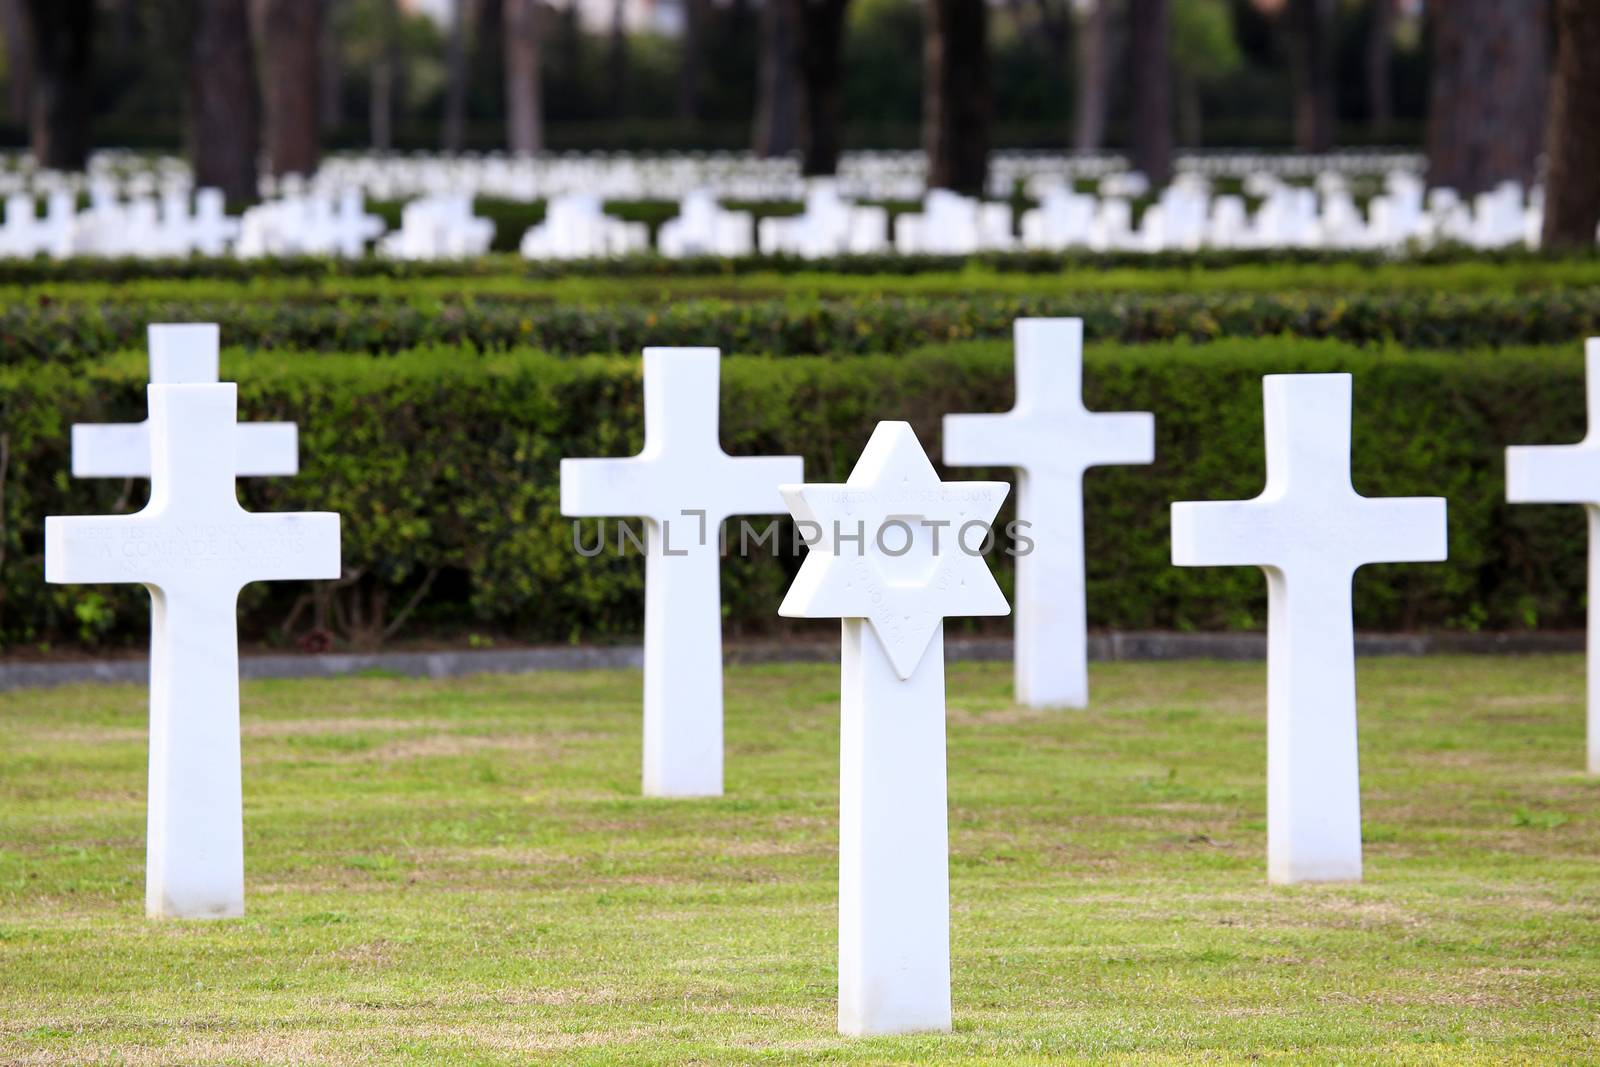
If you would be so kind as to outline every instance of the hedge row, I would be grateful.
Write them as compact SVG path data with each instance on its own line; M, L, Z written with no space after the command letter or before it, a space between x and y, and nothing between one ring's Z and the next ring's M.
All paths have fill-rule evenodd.
M225 342L278 360L284 350L381 354L434 345L493 353L528 346L563 355L636 352L647 345L715 345L727 352L796 355L824 353L902 353L930 343L1008 337L1017 316L1080 316L1091 343L1148 342L1288 335L1432 350L1573 343L1600 331L1600 288L1515 294L1327 293L1206 295L1076 293L1058 296L966 295L941 299L905 298L626 302L587 306L504 300L377 301L300 304L254 301L223 303L168 301L104 305L21 304L0 311L0 363L81 363L142 344L150 322L214 321L220 323Z
M1065 297L1071 295L1160 295L1180 293L1193 297L1289 294L1530 294L1600 289L1600 259L1535 261L1506 264L1471 262L1432 264L1409 263L1247 264L1204 269L1134 268L1028 273L999 271L974 264L958 270L869 274L767 271L697 275L618 277L579 274L535 279L505 270L464 276L428 275L413 277L261 274L244 278L144 278L121 281L61 280L30 285L0 285L0 304L75 305L137 304L159 301L284 304L397 302L421 306L442 301L501 301L568 304L665 303L699 299L742 301L784 298L841 299L989 297Z
M372 256L347 260L310 257L247 260L197 257L162 259L0 259L0 285L13 286L82 281L126 282L144 279L248 281L263 277L347 278L476 278L504 275L534 279L571 277L638 278L733 276L760 273L916 274L957 271L973 266L1005 273L1041 274L1086 273L1133 269L1208 271L1241 266L1332 265L1377 266L1399 262L1420 265L1483 263L1505 268L1526 264L1597 264L1600 252L1544 252L1519 249L1484 250L1448 245L1403 253L1306 249L1213 249L1148 253L1123 251L995 252L968 256L906 255L857 255L811 260L782 256L667 258L651 255L576 261L528 261L509 253L451 261L403 262Z
M483 632L539 641L601 640L639 631L643 565L633 556L582 558L558 509L558 461L565 456L631 455L642 443L640 364L636 357L557 358L523 349L480 360L437 347L377 361L361 355L227 355L224 372L240 381L243 418L297 420L302 428L301 476L242 482L241 498L254 510L325 509L342 512L347 582L303 603L307 585L252 585L241 602L245 635L283 641L324 625L345 642ZM1585 523L1575 508L1505 506L1502 452L1507 443L1572 442L1584 433L1583 355L1578 345L1446 355L1273 338L1199 345L1094 346L1086 359L1087 402L1097 410L1150 410L1158 416L1155 465L1096 469L1087 478L1089 601L1094 626L1253 629L1264 621L1264 581L1254 569L1178 569L1169 565L1169 501L1247 497L1259 492L1264 477L1260 376L1268 372L1344 369L1355 372L1354 483L1366 495L1444 495L1450 500L1451 562L1366 568L1357 582L1357 621L1368 628L1503 628L1580 625L1586 564ZM103 513L140 507L143 483L74 482L67 474L70 423L137 420L144 411L144 354L129 352L85 368L46 365L0 370L0 519L0 639L7 647L81 642L138 644L145 639L146 597L133 588L46 586L42 574L42 519L47 514ZM928 347L896 356L766 358L736 355L723 361L722 442L731 454L801 453L811 480L842 480L879 419L907 418L936 459L944 412L1005 410L1012 402L1010 345L981 342ZM764 632L780 626L774 610L797 561L789 555L731 560L724 569L724 600L730 632ZM1011 571L1002 555L995 562L1007 587Z

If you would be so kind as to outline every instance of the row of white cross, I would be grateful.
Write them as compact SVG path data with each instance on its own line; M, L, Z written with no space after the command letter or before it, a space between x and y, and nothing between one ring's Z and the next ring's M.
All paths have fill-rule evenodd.
M644 354L645 448L634 458L562 460L561 507L568 516L641 516L647 522L643 789L656 797L722 794L722 649L717 529L731 515L791 512L811 548L779 612L791 617L842 619L839 1027L853 1035L948 1029L950 1025L943 618L1007 614L1009 607L967 530L992 524L1009 489L1004 482L942 482L907 423L880 422L845 484L804 484L800 457L728 457L719 446L717 349L648 349ZM140 582L152 591L151 724L147 914L172 917L236 916L244 909L235 599L249 581L337 577L340 518L331 514L248 514L237 505L235 477L294 472L293 426L235 423L236 386L218 383L215 326L152 326L148 424L73 428L75 474L151 478L150 504L136 515L47 519L46 572L50 582ZM1354 570L1368 563L1444 560L1447 551L1444 499L1361 497L1350 484L1352 378L1345 373L1266 376L1267 487L1254 500L1173 504L1173 563L1186 566L1260 566L1269 578L1268 873L1274 883L1361 878L1361 845L1351 593ZM1050 708L1087 704L1082 477L1091 466L1152 461L1155 423L1149 413L1090 413L1081 402L1081 322L1021 319L1016 325L1016 405L1009 413L945 417L945 462L1017 470L1018 514L1034 550L1018 556L1016 687L1018 702ZM1510 449L1507 486L1512 501L1585 503L1600 536L1600 440L1575 446ZM1590 416L1600 415L1600 338L1588 350ZM1600 774L1600 704L1590 686L1590 770ZM1600 565L1591 569L1591 613L1600 605Z
M529 157L487 156L341 156L328 160L308 184L331 188L354 185L379 198L394 199L435 192L467 190L476 195L523 201L592 192L609 199L679 198L704 188L720 198L747 200L793 200L804 196L809 184L794 157L763 159L744 153L692 153L657 155L595 152ZM1176 172L1214 178L1243 178L1254 174L1304 180L1324 173L1366 178L1398 171L1420 174L1425 161L1415 153L1371 151L1305 155L1247 152L1179 153ZM1127 159L1113 154L999 151L990 154L986 195L1007 199L1018 186L1038 179L1095 181L1131 175ZM836 175L842 195L861 200L915 200L927 187L926 157L919 151L851 151L841 156ZM268 186L262 191L269 196L279 187Z
M1487 248L1538 244L1543 208L1539 189L1530 198L1513 182L1466 202L1446 188L1426 191L1419 178L1397 171L1363 212L1342 179L1327 179L1315 190L1264 177L1249 184L1259 203L1252 213L1243 195L1212 195L1204 179L1186 175L1162 191L1135 225L1134 202L1148 184L1120 174L1102 180L1099 194L1076 191L1056 177L1031 184L1040 205L1023 213L1017 231L1011 206L933 189L923 196L920 210L891 219L886 208L852 202L832 178L810 181L801 214L755 219L751 212L725 209L709 189L694 190L681 199L677 216L663 224L654 247L663 257L793 255L809 258L882 253L955 255L1023 249L1157 252L1209 248L1280 248L1395 249L1449 241ZM405 204L400 229L384 236L384 221L366 211L360 192L352 185L336 193L296 192L246 209L240 218L226 216L218 190L199 190L192 214L187 194L119 201L99 186L89 208L77 213L70 194L56 193L39 217L33 196L10 196L0 233L0 256L75 255L155 257L234 254L243 257L307 255L358 257L368 252L416 261L484 255L495 237L493 221L473 215L472 199L465 192L429 193ZM598 258L647 252L651 248L648 227L607 215L599 193L560 194L548 202L545 220L523 233L522 256L532 259Z
M797 157L762 158L747 152L688 152L646 153L589 151L517 156L500 153L341 153L328 156L314 175L262 176L258 194L267 199L317 192L333 195L349 187L386 201L440 194L461 194L527 202L576 193L594 193L608 199L675 199L706 188L719 197L746 200L794 200L803 197L808 186ZM0 195L21 192L44 198L60 191L75 195L100 187L127 198L156 197L193 188L193 176L185 159L103 149L93 154L84 173L41 170L27 153L0 153ZM1396 171L1421 174L1426 160L1415 152L1362 149L1313 155L1243 150L1177 154L1176 173L1231 179L1260 176L1299 180L1328 175L1355 177L1381 176ZM998 150L989 154L987 195L1005 199L1020 185L1039 179L1075 181L1130 177L1128 159L1115 153ZM926 187L927 161L922 151L851 150L841 155L836 173L844 196L873 200L914 200Z
M82 212L77 211L74 195L60 191L48 196L42 216L33 195L17 193L6 198L4 223L0 227L0 256L26 258L42 255L58 259L74 256L137 257L222 256L233 246L239 234L240 220L226 216L223 197L217 189L201 189L194 195L192 212L188 193L174 191L159 198L144 197L121 201L100 188Z

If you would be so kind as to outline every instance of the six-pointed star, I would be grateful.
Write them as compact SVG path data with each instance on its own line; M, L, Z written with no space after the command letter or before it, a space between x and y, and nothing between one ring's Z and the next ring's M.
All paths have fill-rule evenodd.
M1004 482L941 482L908 423L902 422L880 422L846 483L781 486L786 503L797 520L816 525L809 533L817 538L779 611L789 618L867 618L901 680L911 677L944 616L1007 615L1010 609L981 554L989 548L990 527L1009 488Z

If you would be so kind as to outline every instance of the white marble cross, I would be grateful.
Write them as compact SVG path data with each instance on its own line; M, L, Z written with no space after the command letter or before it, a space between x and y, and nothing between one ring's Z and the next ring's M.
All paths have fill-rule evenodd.
M188 249L205 256L217 257L225 254L230 244L238 238L241 224L239 218L226 216L224 195L219 188L202 188L195 193L195 212L186 222L186 234Z
M366 213L362 195L358 190L343 190L333 214L318 223L326 226L326 233L319 235L319 240L325 241L334 254L347 257L358 257L365 253L367 243L382 235L386 226L379 216Z
M79 478L149 478L151 467L151 446L148 422L133 424L74 424L71 429L72 474ZM216 323L150 324L148 334L152 384L214 384L219 378L219 331ZM238 476L294 475L298 469L297 425L289 422L243 423L234 429Z
M642 516L647 527L645 623L643 789L650 796L717 796L723 790L721 603L719 586L721 522L730 516L782 512L779 485L803 479L800 457L728 457L719 444L719 351L711 348L651 348L644 351L645 445L640 455L625 459L563 459L561 466L561 513L574 517Z
M817 537L779 611L785 617L842 618L839 960L839 1029L846 1034L867 1036L951 1028L943 618L950 616L1007 614L1007 603L980 553L992 544L990 526L1007 493L1005 482L942 483L907 423L880 422L845 485L785 485L783 494L798 522L813 524Z
M1365 498L1351 486L1351 375L1339 374L1268 375L1264 379L1267 480L1265 491L1253 500L1172 504L1173 563L1182 566L1260 566L1268 578L1268 874L1272 883L1360 880L1362 869L1352 593L1354 571L1369 563L1441 561L1447 557L1446 502L1440 498Z
M150 728L146 909L151 917L202 918L241 915L243 908L243 855L236 602L242 586L259 580L332 579L340 574L339 515L330 513L251 514L236 502L234 459L236 385L150 385L151 496L147 507L133 515L46 518L46 580L57 584L142 583L151 593Z
M1590 774L1600 774L1600 661L1600 338L1591 338L1587 345L1586 360L1587 406L1590 431L1578 445L1510 447L1507 451L1507 500L1512 503L1574 503L1584 505L1589 525L1588 631L1587 768Z
M944 422L944 462L953 466L1005 466L1017 468L1017 516L1033 546L1016 557L1015 685L1017 702L1034 707L1086 707L1088 702L1085 573L1083 534L1083 478L1088 467L1115 464L1147 464L1154 459L1154 417L1147 413L1091 413L1082 403L1082 322L1078 319L1018 319L1014 325L1017 404L1010 413L946 415Z

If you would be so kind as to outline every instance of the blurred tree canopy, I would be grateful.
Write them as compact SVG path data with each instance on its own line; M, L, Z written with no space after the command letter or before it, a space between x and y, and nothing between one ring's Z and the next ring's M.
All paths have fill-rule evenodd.
M681 41L656 33L633 33L619 39L605 28L584 28L570 3L545 10L542 81L547 143L553 148L746 147L757 90L759 0L703 0L702 55L692 75L700 103L698 119L678 116ZM1172 48L1179 144L1284 146L1293 142L1292 83L1286 18L1255 0L1171 0ZM174 149L181 143L185 49L170 0L101 0L95 28L92 98L95 144ZM997 0L989 6L996 145L1012 147L1062 147L1071 143L1083 5L1072 0ZM845 146L915 147L922 96L922 0L850 0L840 88ZM1395 21L1389 42L1393 122L1379 132L1371 130L1367 64L1373 0L1339 0L1333 25L1339 143L1421 143L1429 77L1427 34L1416 18ZM372 71L384 47L379 0L325 0L328 32L323 142L330 148L370 145ZM394 44L393 145L401 150L438 148L447 84L446 28L402 9ZM469 28L466 147L491 150L505 143L504 61L500 37L501 0L474 0ZM1116 57L1127 44L1126 8L1121 0L1111 2L1108 47L1113 54L1107 142L1127 144L1127 73ZM26 118L10 91L0 143L26 144ZM0 72L9 89L16 78L14 51L8 46Z

